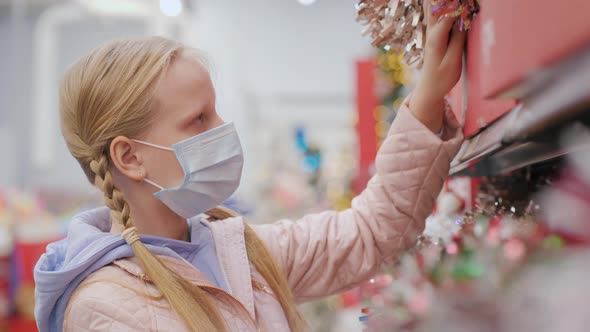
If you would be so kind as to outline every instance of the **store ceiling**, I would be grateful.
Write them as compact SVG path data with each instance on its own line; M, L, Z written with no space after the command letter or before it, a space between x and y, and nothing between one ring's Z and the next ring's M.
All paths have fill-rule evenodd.
M47 6L68 1L68 0L0 0L0 10L6 10L13 5L23 5L27 8L47 7ZM181 0L183 7L189 10L193 9L193 2L189 0ZM141 2L146 2L150 1L154 6L158 6L158 0L138 0ZM69 0L70 1L77 1L81 2L81 0ZM86 0L91 1L93 0ZM96 0L94 1L100 1Z
M27 6L37 6L42 5L42 6L54 3L58 3L63 1L61 0L0 0L0 7L8 7L12 5L13 4L24 4Z

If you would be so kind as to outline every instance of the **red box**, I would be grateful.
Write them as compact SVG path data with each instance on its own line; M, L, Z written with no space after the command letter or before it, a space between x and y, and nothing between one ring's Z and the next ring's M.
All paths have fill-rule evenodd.
M37 332L38 330L36 325L36 321L31 319L26 319L18 317L15 317L10 320L9 325L9 331L28 332Z
M525 90L519 89L507 90L526 82L527 78L541 69L559 62L568 56L590 46L590 0L569 0L565 1L547 0L490 0L481 2L481 11L479 15L480 24L477 33L481 34L482 60L484 71L482 93L486 97L501 95L521 98Z
M33 273L35 265L41 256L46 251L46 247L53 241L48 241L36 243L21 242L17 241L15 244L14 256L15 261L18 267L19 282L28 282L33 283L34 281Z
M375 130L376 121L374 114L375 110L379 104L375 93L377 65L372 58L367 60L360 60L356 62L356 72L357 84L356 88L357 120L356 128L358 140L358 158L359 162L358 167L358 173L353 183L353 188L354 192L359 193L365 188L367 183L371 177L370 169L374 162L377 151L377 138Z
M464 131L465 137L471 137L514 108L516 101L508 99L493 99L485 98L482 85L484 78L487 78L490 74L484 64L484 54L482 54L482 19L480 15L474 19L471 29L468 34L466 58L466 74L467 94L467 106L465 116ZM488 0L483 3L488 3Z
M16 240L13 255L13 259L15 272L14 279L10 286L14 288L13 300L16 317L10 321L10 331L37 331L34 316L34 279L33 274L34 268L41 255L46 251L47 245L54 241L45 241L36 243L20 241Z

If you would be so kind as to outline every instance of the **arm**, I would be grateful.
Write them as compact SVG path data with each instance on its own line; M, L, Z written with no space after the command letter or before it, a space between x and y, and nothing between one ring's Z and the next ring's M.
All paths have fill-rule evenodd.
M425 219L431 211L435 200L449 171L449 164L457 152L462 141L461 131L451 112L444 108L444 96L458 81L461 70L461 59L465 34L454 30L449 38L453 24L453 19L444 18L436 22L427 14L428 33L422 78L411 98L400 110L376 158L376 174L362 193L353 200L351 208L342 212L330 211L306 216L298 221L283 220L271 225L254 226L255 231L267 246L283 270L298 301L304 301L342 291L355 286L374 275L383 262L395 261L403 251L414 244L416 237L423 231ZM435 135L443 128L443 139Z
M284 220L268 225L253 225L254 229L269 249L286 275L289 283L298 301L303 301L339 292L355 286L375 274L384 261L394 261L406 249L411 246L424 227L424 220L428 215L448 173L450 162L456 153L462 140L460 129L451 112L447 112L443 138L439 137L415 118L405 106L399 113L377 156L376 163L377 174L371 179L366 189L353 200L351 208L342 212L330 211L309 215L297 221Z

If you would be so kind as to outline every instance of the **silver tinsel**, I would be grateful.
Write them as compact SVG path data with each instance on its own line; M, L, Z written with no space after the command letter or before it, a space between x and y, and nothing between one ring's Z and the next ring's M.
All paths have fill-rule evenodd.
M370 35L373 40L372 45L377 47L381 47L387 50L392 49L398 52L406 54L404 58L407 64L415 64L421 68L425 33L426 30L423 21L423 17L422 0L361 0L357 5L357 21L364 25L363 35Z

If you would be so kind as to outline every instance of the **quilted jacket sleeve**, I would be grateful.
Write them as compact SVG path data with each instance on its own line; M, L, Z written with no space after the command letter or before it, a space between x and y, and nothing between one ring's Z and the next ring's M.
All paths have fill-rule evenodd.
M299 220L282 220L272 224L252 226L259 236L267 246L285 273L296 298L300 302L339 292L353 287L374 275L385 261L395 261L403 251L414 244L417 237L423 230L425 219L429 214L448 174L450 162L457 152L463 139L459 125L449 109L445 114L445 127L442 139L428 129L414 117L407 107L402 107L378 153L376 160L376 173L362 193L353 200L351 208L342 212L330 211L308 215Z
M114 303L107 302L92 298L78 298L72 305L71 310L64 323L64 331L78 331L82 332L99 331L147 331L150 327L137 319L131 314L122 310Z
M134 277L113 266L108 266L91 275L74 291L69 301L64 315L63 330L67 332L114 331L153 331L151 312L144 297L140 295L144 290L133 291L139 286L143 287L144 283L139 283Z

